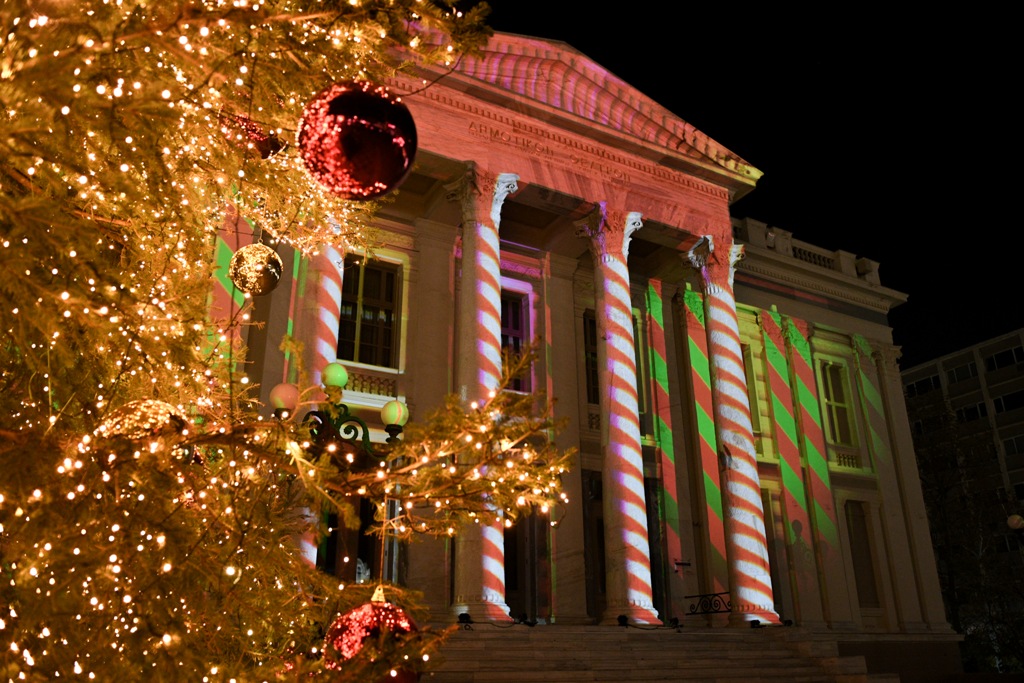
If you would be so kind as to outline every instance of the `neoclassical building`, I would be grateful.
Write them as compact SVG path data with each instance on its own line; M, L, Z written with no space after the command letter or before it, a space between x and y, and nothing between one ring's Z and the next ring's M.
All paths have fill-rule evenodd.
M542 355L514 389L547 392L569 426L553 438L580 453L564 484L571 504L551 518L537 514L508 529L474 526L448 542L425 541L385 553L386 574L423 591L434 619L451 623L463 611L476 621L526 618L548 624L668 623L714 626L791 623L833 634L849 652L949 658L957 644L945 618L887 311L906 297L880 284L877 263L846 252L825 251L757 221L731 219L730 204L755 188L761 172L564 43L497 33L482 56L463 59L449 76L424 70L421 79L398 77L386 85L405 98L418 126L419 150L414 171L377 217L381 245L370 259L341 245L307 261L283 253L290 280L255 305L266 326L249 332L253 371L267 390L288 376L277 342L290 329L305 342L313 374L335 358L347 364L351 378L344 400L381 427L375 410L394 397L407 402L414 420L427 416L451 392L470 400L498 385L503 350L539 340ZM321 565L356 577L380 570L378 552L367 540L349 540L346 564L337 544L321 547Z

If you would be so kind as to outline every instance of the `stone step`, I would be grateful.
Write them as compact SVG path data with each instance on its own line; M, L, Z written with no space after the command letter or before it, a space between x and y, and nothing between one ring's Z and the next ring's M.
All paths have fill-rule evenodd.
M549 683L600 682L645 683L683 681L690 683L898 683L898 678L868 676L863 657L840 657L835 642L806 634L797 629L656 629L586 626L499 627L475 623L471 629L455 631L442 651L440 667L423 678L424 683L485 683L528 682Z

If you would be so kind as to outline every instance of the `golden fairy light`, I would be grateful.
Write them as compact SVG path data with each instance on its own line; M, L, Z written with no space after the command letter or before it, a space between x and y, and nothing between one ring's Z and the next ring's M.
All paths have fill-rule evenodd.
M166 3L83 1L34 14L32 3L6 3L0 11L0 141L0 260L7 274L0 299L0 326L7 352L0 360L0 401L7 417L0 429L0 563L5 579L0 588L1 669L14 679L138 680L157 670L183 679L272 677L296 667L315 672L317 661L301 656L323 646L316 627L353 604L352 588L306 564L290 539L311 524L293 512L302 505L343 506L359 496L401 496L392 532L450 535L467 514L488 515L474 496L487 490L509 517L538 502L555 505L560 490L553 451L505 461L501 452L519 447L518 426L495 419L488 406L412 433L378 466L339 478L339 464L308 457L308 436L294 420L260 421L250 408L256 382L246 376L242 331L253 322L251 300L233 301L223 316L212 316L209 300L225 282L224 245L262 241L301 257L341 238L353 245L373 245L372 204L352 205L309 180L294 141L304 104L327 84L344 80L378 81L388 72L388 50L402 46L440 64L484 37L482 29L448 10L415 0L366 0L327 11L320 3L292 0L189 3L187 12ZM468 40L454 48L433 38L437 30ZM397 656L396 666L409 657L430 660L417 648ZM551 427L547 418L523 424L542 431Z

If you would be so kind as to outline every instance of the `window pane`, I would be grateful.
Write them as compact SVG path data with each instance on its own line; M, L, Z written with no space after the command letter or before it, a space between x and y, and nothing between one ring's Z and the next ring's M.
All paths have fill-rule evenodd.
M396 364L395 344L397 337L396 315L399 271L395 265L371 261L361 263L361 257L348 256L345 261L346 266L343 280L339 330L338 359L394 368Z
M502 292L501 299L501 344L503 350L514 354L522 352L526 344L527 326L526 315L527 307L525 295L514 292ZM525 375L513 379L509 388L516 391L529 391L528 379Z
M829 440L833 444L852 447L856 445L853 424L853 415L848 397L848 391L845 366L839 363L823 362L821 366L821 373L823 413L826 421L826 433Z
M583 319L585 375L587 398L589 404L598 404L600 397L598 379L597 330L596 317L592 311L585 311Z

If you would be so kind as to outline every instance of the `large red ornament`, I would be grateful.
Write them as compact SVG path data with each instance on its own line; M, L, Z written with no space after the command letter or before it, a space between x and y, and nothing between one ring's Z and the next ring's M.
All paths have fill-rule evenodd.
M343 668L344 663L357 655L364 647L375 641L379 649L389 639L399 639L418 630L411 618L399 607L389 602L372 601L356 608L337 618L330 627L326 635L324 647L324 666L331 670L339 670ZM420 673L403 669L395 669L396 675L386 674L374 683L417 683L420 679Z
M391 191L404 180L411 168L417 148L417 135L413 118L407 107L391 95L385 88L359 81L349 81L334 84L321 92L306 105L298 130L297 140L305 167L311 176L333 194L349 200L369 200Z

